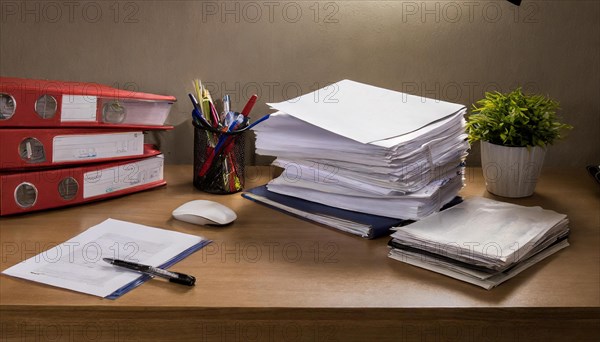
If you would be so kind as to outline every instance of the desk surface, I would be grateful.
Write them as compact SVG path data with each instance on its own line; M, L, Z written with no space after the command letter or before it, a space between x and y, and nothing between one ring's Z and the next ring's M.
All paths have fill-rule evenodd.
M570 246L490 291L387 258L387 238L367 240L295 218L242 198L239 193L231 195L211 195L199 192L191 185L191 166L173 165L166 168L167 187L105 201L75 207L0 219L0 238L2 245L0 269L4 269L66 240L109 217L203 236L214 241L211 245L180 262L172 269L197 276L196 287L188 288L157 280L150 281L115 301L108 300L0 275L0 317L8 338L22 332L18 325L33 321L48 325L54 319L62 322L84 320L85 315L93 313L97 324L103 320L125 317L145 322L146 328L130 331L129 324L120 328L137 337L152 333L153 320L179 320L182 333L224 339L222 334L242 333L239 324L230 329L232 322L296 321L302 336L337 332L336 336L374 336L374 327L403 329L395 332L423 338L424 333L446 334L443 323L430 331L425 322L432 317L449 324L459 324L461 336L466 328L475 329L469 336L485 332L485 328L516 319L522 323L518 331L512 331L514 323L506 323L508 338L529 333L523 322L536 322L539 329L550 329L539 336L552 336L559 321L569 320L572 324L562 330L587 336L600 321L600 189L583 170L545 170L534 195L524 199L503 199L521 205L539 205L568 215L571 229ZM233 225L222 228L208 228L173 220L169 215L174 208L192 199L207 199L220 202L235 210L239 218ZM480 169L468 168L465 187L460 193L465 197L478 196L495 197L485 191ZM271 177L273 169L266 168L249 168L247 186L262 184ZM305 323L314 320L332 320L325 328ZM457 323L457 315L467 316L470 323ZM218 325L201 325L198 320L211 322ZM272 328L288 331L290 325Z

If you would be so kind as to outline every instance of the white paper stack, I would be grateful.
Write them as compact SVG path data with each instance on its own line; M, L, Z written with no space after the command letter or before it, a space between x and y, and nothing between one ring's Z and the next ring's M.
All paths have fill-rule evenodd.
M269 191L347 210L401 219L418 220L436 211L455 197L462 186L461 163L466 156L468 147L466 140L464 115L467 109L461 105L406 94L347 80L343 80L316 91L285 102L270 104L278 112L271 115L270 119L256 128L256 153L277 157L274 164L285 169L283 174L269 183L267 187Z
M537 207L526 207L484 198L471 198L453 207L427 217L413 224L397 228L390 242L391 249L389 254L391 258L462 280L485 288L490 289L511 278L542 259L568 246L569 222L565 215Z

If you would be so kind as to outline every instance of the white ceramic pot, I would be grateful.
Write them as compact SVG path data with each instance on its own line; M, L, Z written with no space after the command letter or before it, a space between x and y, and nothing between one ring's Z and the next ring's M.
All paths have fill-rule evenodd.
M493 144L483 141L481 143L481 154L482 168L487 191L499 196L515 198L531 196L535 189L541 170L546 152L546 148L536 147L509 147Z

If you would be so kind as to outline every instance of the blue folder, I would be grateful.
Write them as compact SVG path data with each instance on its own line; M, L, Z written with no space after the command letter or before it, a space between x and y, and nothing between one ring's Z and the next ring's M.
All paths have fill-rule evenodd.
M166 262L158 267L162 269L167 269L190 255L204 247L212 242L211 240L202 240L202 241L190 247L176 256ZM151 276L147 275L141 275L140 277L105 297L106 299L110 299L114 300L134 289L152 278Z
M361 232L352 232L336 226L329 226L331 227L361 236L370 239L390 235L390 227L401 226L413 222L408 220L380 216L351 211L329 206L313 202L290 196L283 195L271 192L264 185L246 191L242 195L243 197L268 206L272 208L314 223L314 221L290 212L280 207L276 207L264 202L264 199L266 199L303 212L313 214L331 217L364 225L364 230Z

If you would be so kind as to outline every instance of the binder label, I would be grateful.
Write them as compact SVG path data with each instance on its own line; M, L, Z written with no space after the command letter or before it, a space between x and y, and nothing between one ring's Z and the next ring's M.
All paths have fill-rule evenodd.
M83 195L83 199L99 196L118 191L162 180L163 176L164 159L162 155L141 161L112 167L100 170L88 172L84 174Z
M52 158L53 162L59 162L89 160L108 158L143 155L143 146L144 140L142 132L127 132L125 133L93 134L56 136L53 140L53 154Z
M63 95L62 97L61 118L61 122L96 122L97 102L97 97L93 96Z

